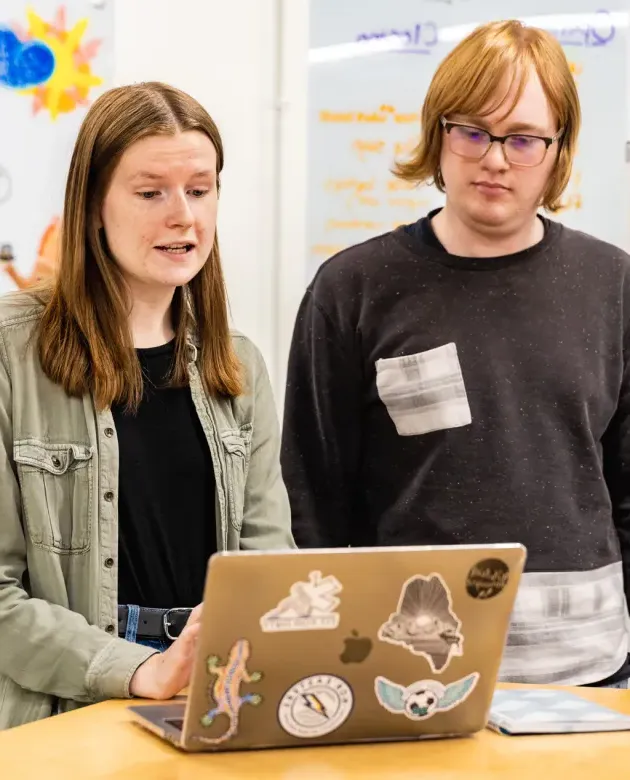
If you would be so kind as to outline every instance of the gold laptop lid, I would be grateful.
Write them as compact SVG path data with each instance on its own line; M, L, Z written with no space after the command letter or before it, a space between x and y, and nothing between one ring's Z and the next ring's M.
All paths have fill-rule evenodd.
M510 617L525 559L525 549L519 545L385 548L216 554L209 563L204 603L203 624L184 725L183 744L190 750L235 749L426 737L473 733L485 726L505 643Z

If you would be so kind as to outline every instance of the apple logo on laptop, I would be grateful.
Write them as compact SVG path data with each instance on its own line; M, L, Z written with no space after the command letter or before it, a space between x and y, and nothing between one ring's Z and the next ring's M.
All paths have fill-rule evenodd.
M367 658L371 651L373 645L372 640L368 637L360 637L357 631L353 630L350 637L344 638L344 649L340 656L340 661L345 664L352 663L361 663Z

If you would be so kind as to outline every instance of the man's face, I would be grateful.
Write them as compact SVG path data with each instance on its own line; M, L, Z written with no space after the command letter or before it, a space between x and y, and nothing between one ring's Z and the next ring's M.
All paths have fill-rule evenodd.
M554 167L558 151L558 143L554 142L547 150L544 143L528 136L554 137L559 129L537 74L533 68L528 75L522 95L509 116L504 116L506 106L511 104L513 97L509 93L503 105L485 117L456 114L446 117L447 121L462 124L469 127L453 127L449 133L444 129L441 159L441 170L445 185L448 206L467 224L503 233L516 230L536 213ZM520 134L504 146L496 142L483 154L487 146L487 136L476 131L475 127L497 135ZM497 95L495 105L505 96L505 91ZM506 78L506 90L510 81Z

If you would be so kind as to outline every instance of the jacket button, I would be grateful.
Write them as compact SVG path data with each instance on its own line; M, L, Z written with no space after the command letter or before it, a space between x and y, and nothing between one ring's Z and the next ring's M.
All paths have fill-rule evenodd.
M114 559L110 557L106 559L105 560L105 566L108 568L112 568L114 565Z
M106 628L106 632L110 634L113 634L115 631L115 626L111 624L109 624Z
M110 427L106 428L105 428L104 432L105 436L109 438L113 437L114 433L114 429Z
M105 501L110 502L114 501L114 494L112 491L109 491L105 492L104 497Z
M52 463L55 468L59 468L61 464L61 463L60 459L56 456L53 456L52 459Z

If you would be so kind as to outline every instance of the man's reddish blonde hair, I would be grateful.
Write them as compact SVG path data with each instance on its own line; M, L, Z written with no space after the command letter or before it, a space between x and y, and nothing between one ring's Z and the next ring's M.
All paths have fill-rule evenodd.
M505 105L505 117L513 110L522 95L530 68L534 67L562 134L556 164L540 203L548 212L556 212L562 207L561 197L569 181L581 122L581 114L578 93L569 63L559 42L545 30L526 26L515 20L489 23L478 27L456 46L440 64L433 78L424 101L421 118L421 139L410 159L395 166L394 173L402 179L418 184L432 183L444 193L444 183L440 170L443 133L440 118L455 114L485 117ZM507 73L511 76L510 89L505 93L504 80Z

